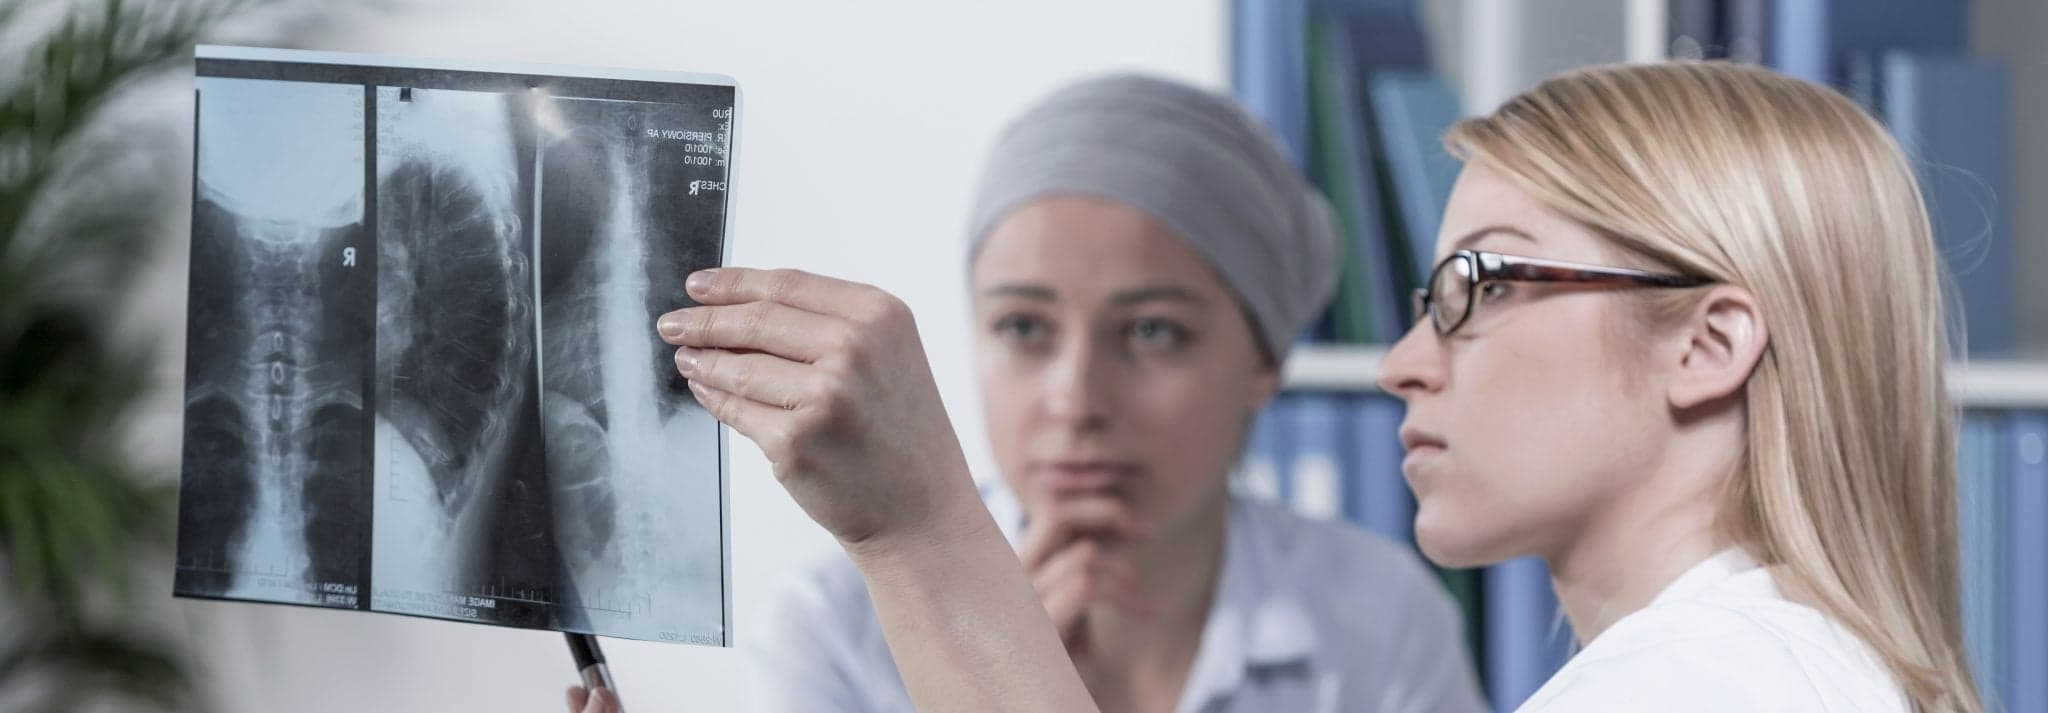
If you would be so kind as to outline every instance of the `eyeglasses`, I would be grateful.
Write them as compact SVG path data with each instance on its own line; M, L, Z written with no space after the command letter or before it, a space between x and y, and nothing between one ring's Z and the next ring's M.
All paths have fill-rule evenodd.
M1477 301L1472 297L1488 282L1541 282L1586 284L1615 288L1683 288L1704 285L1710 281L1685 276L1469 250L1460 250L1446 257L1432 271L1427 287L1414 290L1412 297L1413 319L1418 322L1429 315L1438 335L1447 336L1463 325L1470 317Z

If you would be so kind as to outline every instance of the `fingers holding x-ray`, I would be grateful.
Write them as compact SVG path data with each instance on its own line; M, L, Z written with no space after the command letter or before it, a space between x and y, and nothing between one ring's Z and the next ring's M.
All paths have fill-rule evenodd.
M667 344L756 350L807 363L832 354L845 352L858 326L844 317L765 300L732 305L711 305L687 308L664 314L656 325Z
M940 400L909 309L899 299L874 287L796 271L723 268L693 274L686 284L692 298L705 305L691 309L680 330L669 329L668 342L699 351L679 353L675 366L710 412L761 447L779 479L809 514L844 542L858 542L922 527L944 500L971 495L964 460Z
M696 384L769 406L790 411L823 408L831 396L829 377L806 365L763 352L744 353L713 349L707 350L681 346L676 353L678 371Z

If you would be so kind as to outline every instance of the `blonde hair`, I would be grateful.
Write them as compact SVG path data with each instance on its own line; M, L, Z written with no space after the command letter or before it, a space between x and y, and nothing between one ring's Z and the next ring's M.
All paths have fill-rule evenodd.
M1782 587L1803 597L1859 636L1889 669L1916 711L1982 711L1961 643L1952 406L1945 393L1943 365L1947 348L1940 301L1945 283L1916 181L1899 147L1875 120L1831 90L1753 67L1711 61L1596 67L1559 76L1508 102L1489 116L1461 121L1445 138L1454 153L1497 170L1549 207L1609 238L1625 252L1683 273L1743 287L1757 298L1769 328L1769 345L1746 385L1747 447L1719 513L1725 533L1773 568Z

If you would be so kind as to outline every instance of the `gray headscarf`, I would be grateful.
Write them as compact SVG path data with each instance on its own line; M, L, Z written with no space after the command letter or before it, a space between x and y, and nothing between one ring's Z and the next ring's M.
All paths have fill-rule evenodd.
M1015 208L1050 194L1087 194L1132 206L1161 221L1194 247L1236 292L1273 363L1282 364L1295 337L1321 310L1331 296L1337 277L1337 226L1327 202L1288 162L1269 131L1228 98L1156 77L1121 75L1088 80L1057 90L1020 115L999 136L986 163L971 218L969 261L998 222Z

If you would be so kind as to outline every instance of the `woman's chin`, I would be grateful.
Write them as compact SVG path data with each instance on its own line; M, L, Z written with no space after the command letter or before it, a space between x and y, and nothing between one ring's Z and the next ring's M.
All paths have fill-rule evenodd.
M1504 553L1505 548L1466 523L1458 523L1442 517L1426 507L1418 510L1415 526L1415 535L1418 548L1431 563L1447 569L1465 569L1491 565L1513 557Z

